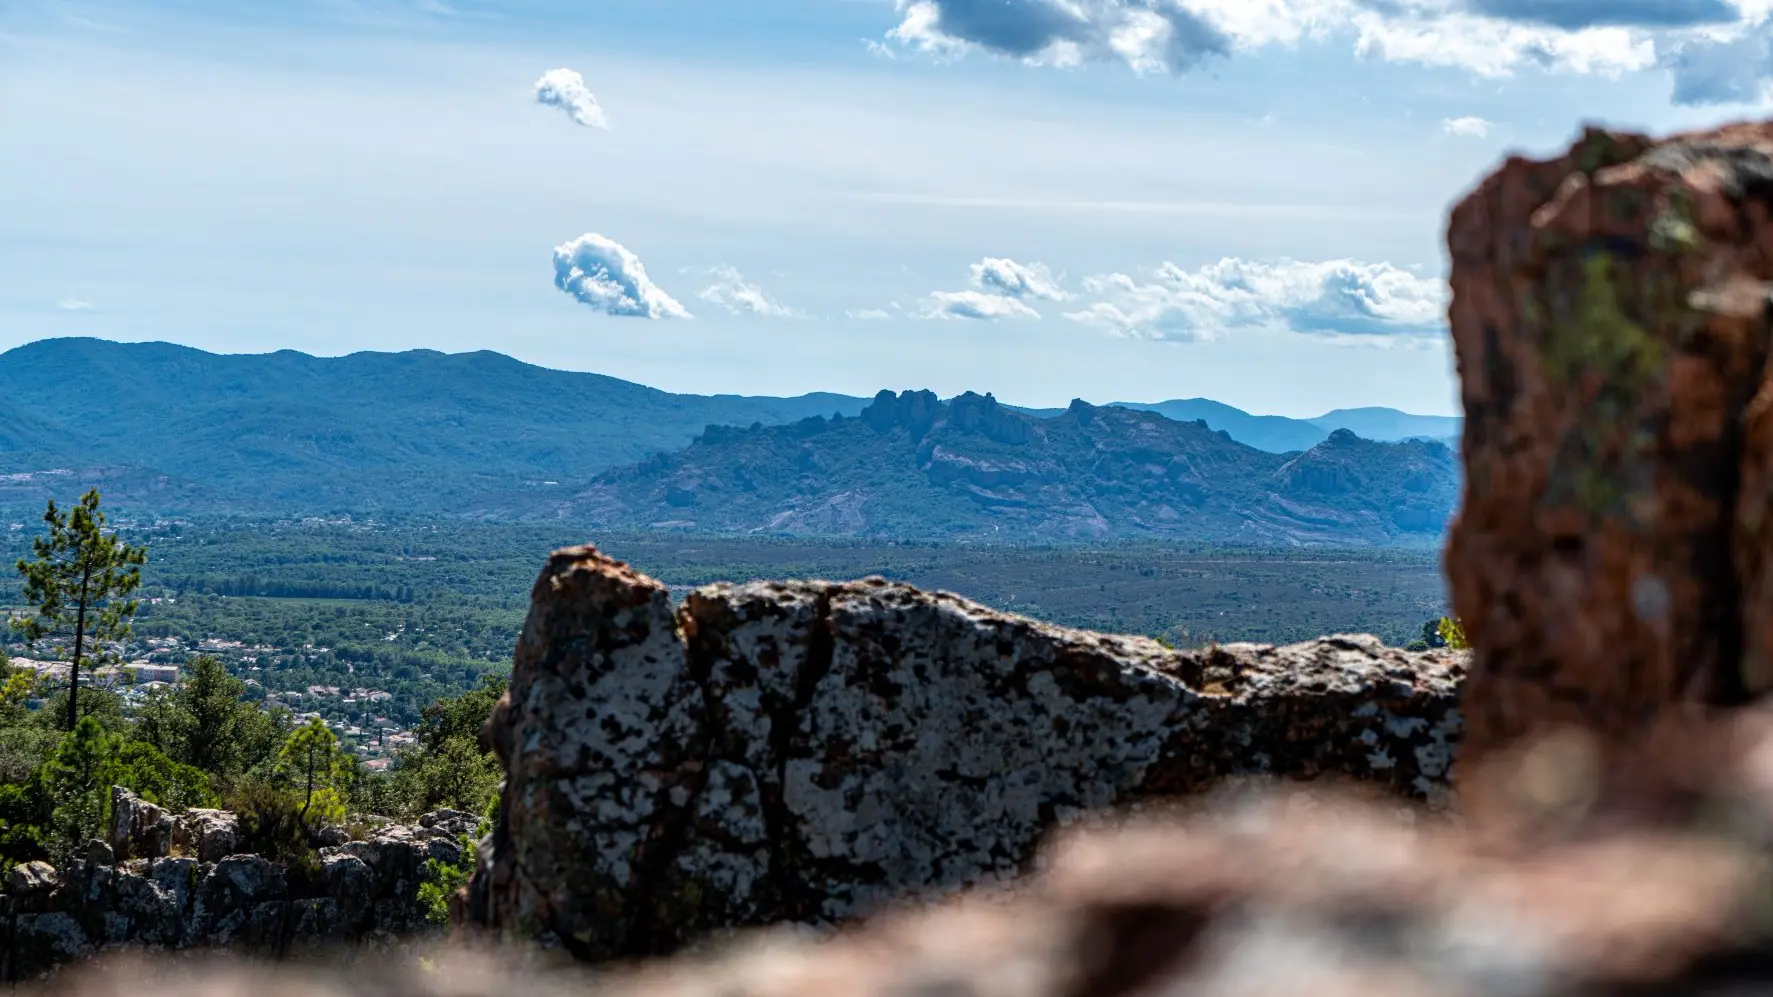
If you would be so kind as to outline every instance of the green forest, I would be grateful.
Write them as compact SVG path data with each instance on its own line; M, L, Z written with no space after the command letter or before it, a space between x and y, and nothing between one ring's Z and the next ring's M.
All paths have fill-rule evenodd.
M0 586L0 605L12 619L3 640L17 663L0 671L0 864L65 856L109 820L109 786L122 786L166 807L223 806L241 813L267 850L316 822L405 819L442 806L484 813L493 803L499 769L478 735L508 676L510 656L538 569L550 550L589 539L674 587L780 577L851 578L875 574L968 596L992 606L1068 625L1157 636L1179 647L1231 640L1291 641L1331 632L1371 631L1398 645L1435 637L1423 624L1444 612L1441 576L1432 553L1386 549L1261 549L1140 542L1082 547L788 540L648 532L584 536L566 525L333 519L134 520L128 510L101 510L93 493L85 540L74 536L82 504L61 512L64 543L41 512L0 514L0 556L21 566L17 584ZM26 664L70 659L67 599L46 618L43 600L78 573L74 558L83 543L111 558L116 589L90 620L104 625L80 651L85 670L132 660L180 666L178 684L140 688L115 679L82 680L73 705L65 678L46 677Z

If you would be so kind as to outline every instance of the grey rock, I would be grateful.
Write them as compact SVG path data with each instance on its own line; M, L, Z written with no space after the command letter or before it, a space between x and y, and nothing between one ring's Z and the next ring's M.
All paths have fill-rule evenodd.
M140 858L155 859L168 855L172 845L175 821L161 807L143 800L127 789L115 786L111 789L113 814L109 843L119 861Z
M573 954L592 960L663 952L734 927L779 922L827 924L852 920L895 900L934 897L1018 872L1050 830L1102 810L1198 793L1230 777L1341 777L1367 781L1429 806L1445 805L1464 657L1451 651L1409 655L1368 636L1335 636L1285 648L1242 644L1178 653L1147 639L1071 631L878 579L852 583L797 582L710 586L690 593L676 611L665 586L587 547L557 552L537 582L509 688L488 726L507 771L500 821L470 886L465 918L503 933L558 936Z
M33 861L16 865L7 875L7 888L9 892L23 895L46 893L56 888L60 880L58 872L50 863L40 861Z
M173 846L183 854L196 857L200 862L217 862L236 852L239 839L238 820L235 814L215 809L192 808L176 822L173 833Z
M85 851L85 860L92 865L109 866L115 863L116 858L112 848L108 843L95 839L88 842Z
M184 949L222 946L234 953L279 959L299 955L320 955L340 945L398 945L436 934L417 898L427 856L460 857L458 841L436 829L383 826L374 839L323 849L316 872L293 875L261 856L235 854L207 863L192 857L118 859L112 864L82 860L61 873L46 863L26 863L10 871L0 896L0 984L28 978L100 948ZM207 840L211 854L233 846L234 815L218 811L196 811L167 822L194 849ZM132 850L142 840L129 834Z

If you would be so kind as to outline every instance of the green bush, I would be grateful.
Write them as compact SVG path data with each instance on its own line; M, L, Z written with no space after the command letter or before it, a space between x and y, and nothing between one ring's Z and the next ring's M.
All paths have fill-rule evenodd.
M292 873L292 885L304 875L318 873L319 857L310 828L303 815L303 798L296 793L262 780L248 779L239 784L227 800L226 807L237 815L240 850L262 856L283 866Z
M466 885L473 871L477 846L471 837L464 835L458 841L462 849L462 859L455 863L445 863L435 859L428 859L423 866L423 879L419 887L418 898L425 911L426 920L434 924L447 925L449 918L449 898Z
M1446 647L1455 650L1468 650L1470 646L1465 634L1461 621L1455 618L1443 617L1437 627L1437 632Z

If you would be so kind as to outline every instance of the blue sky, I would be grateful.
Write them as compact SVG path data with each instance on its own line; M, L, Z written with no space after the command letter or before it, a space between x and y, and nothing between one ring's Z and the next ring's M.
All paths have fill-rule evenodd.
M914 388L988 391L1025 405L1208 396L1255 411L1301 416L1366 403L1439 413L1458 410L1443 329L1444 212L1506 152L1551 153L1591 120L1661 132L1754 115L1772 67L1767 0L268 0L13 0L0 6L0 349L52 335L168 340L223 352L494 349L543 365L607 373L678 391L768 394Z

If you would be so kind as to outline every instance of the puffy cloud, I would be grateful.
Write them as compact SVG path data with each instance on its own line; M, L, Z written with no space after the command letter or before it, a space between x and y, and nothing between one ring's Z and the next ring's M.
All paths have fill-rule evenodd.
M650 280L639 258L627 248L600 234L587 233L554 249L555 286L588 305L614 316L629 316L653 319L690 317L690 313L677 301Z
M1086 278L1085 289L1099 299L1065 317L1126 337L1188 341L1211 339L1230 329L1256 327L1281 328L1308 335L1361 337L1435 334L1442 329L1447 293L1444 283L1386 263L1367 263L1350 260L1254 262L1228 258L1190 272L1166 262L1147 283L1118 272Z
M1468 6L1473 12L1493 17L1572 30L1598 26L1678 27L1737 21L1742 12L1723 0L1468 0Z
M535 101L540 104L560 108L581 126L605 129L609 127L604 111L578 72L565 68L547 71L534 85Z
M1444 132L1450 135L1482 138L1488 135L1493 123L1480 117L1469 116L1455 118L1443 119L1442 124Z
M715 283L698 292L698 297L724 308L733 314L749 314L770 317L795 318L805 317L803 313L770 298L759 286L746 281L740 271L728 265L718 265L708 271L717 278Z
M57 309L64 311L83 311L92 309L93 305L85 300L74 298L66 298L61 300L57 304Z
M1065 300L1070 296L1060 287L1048 268L1040 263L1022 264L1010 259L987 257L970 266L972 283L984 291L1016 298L1038 298L1055 301Z
M954 292L937 292L931 295L930 305L923 313L924 317L969 319L986 321L1010 318L1040 318L1039 313L1021 301L1009 296L976 291L958 291Z
M915 314L924 318L961 318L987 321L1010 318L1041 318L1040 314L1022 300L1031 298L1058 301L1070 298L1047 267L1041 263L1022 264L1012 259L987 257L969 266L972 290L934 292L930 295L925 306Z
M846 316L852 319L871 321L886 320L892 317L891 313L883 309L858 309L845 311Z
M896 0L897 22L887 35L889 45L948 57L979 51L1036 64L1068 66L1089 62L1121 62L1140 72L1185 72L1207 59L1272 46L1293 47L1305 42L1350 42L1358 55L1392 62L1462 69L1486 77L1502 77L1528 67L1583 74L1617 75L1665 64L1686 45L1686 64L1709 64L1710 57L1732 58L1712 45L1736 39L1766 17L1767 0ZM1695 83L1688 87L1694 94L1719 90Z

